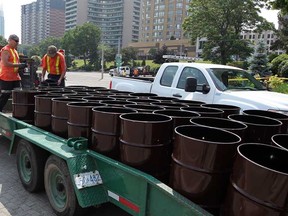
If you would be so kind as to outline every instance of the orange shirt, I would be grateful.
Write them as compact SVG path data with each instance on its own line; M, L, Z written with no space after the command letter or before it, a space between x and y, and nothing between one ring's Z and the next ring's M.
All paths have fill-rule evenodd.
M18 72L19 67L10 67L4 66L3 62L1 60L0 67L0 80L9 81L14 81L21 80L20 76ZM16 49L12 48L8 45L6 45L6 46L2 48L0 53L5 50L9 52L9 57L8 62L15 63L20 63L19 61L19 57L18 53Z
M43 69L45 69L49 73L55 75L60 75L65 72L66 68L65 58L64 57L61 53L57 52L57 53L54 57L50 57L46 54L42 59L42 65Z

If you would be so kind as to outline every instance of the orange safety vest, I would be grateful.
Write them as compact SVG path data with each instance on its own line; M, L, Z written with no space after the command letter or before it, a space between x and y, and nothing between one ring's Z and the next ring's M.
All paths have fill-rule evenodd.
M0 66L0 80L9 81L14 81L21 80L21 78L18 72L19 67L10 67L4 66L3 61L1 61ZM1 49L0 53L5 50L9 52L9 57L8 61L16 64L20 63L19 61L19 57L18 53L16 49L12 48L8 45L7 45Z
M62 72L64 66L64 71L66 66L64 57L61 53L57 52L57 54L53 57L49 57L47 54L43 57L42 62L42 66L47 70L49 74L56 75L60 75Z

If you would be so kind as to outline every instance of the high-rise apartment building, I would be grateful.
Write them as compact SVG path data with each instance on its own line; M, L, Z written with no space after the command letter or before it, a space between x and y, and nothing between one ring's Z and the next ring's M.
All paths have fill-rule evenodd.
M155 42L168 40L173 39L179 40L184 38L184 32L182 28L183 21L188 15L188 8L190 0L145 0L147 1L142 1L141 18L140 42Z
M120 42L120 47L125 47L129 43L133 41L135 42L139 40L140 16L140 12L141 0L66 0L66 9L65 20L66 18L65 29L66 31L77 26L82 25L87 22L93 23L101 29L102 35L102 42L113 47L117 47Z
M0 0L0 35L4 37L5 37L4 35L5 31L4 33L4 26L5 28L4 23L4 14L2 2Z
M135 43L130 43L129 46L132 46L138 49L138 55L142 58L149 58L149 50L154 48L155 49L159 49L165 45L169 50L171 52L176 55L195 56L195 46L191 45L189 39L185 37L184 32L182 26L184 19L188 16L188 12L189 4L192 0L146 0L141 2L141 25L140 29L139 42Z
M22 44L36 44L49 37L63 37L65 30L65 0L36 0L38 1L26 5L22 5L21 12L21 38Z

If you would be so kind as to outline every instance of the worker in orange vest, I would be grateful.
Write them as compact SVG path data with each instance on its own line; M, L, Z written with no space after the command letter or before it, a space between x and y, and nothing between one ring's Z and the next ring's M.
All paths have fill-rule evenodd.
M48 72L48 79L55 81L55 84L56 82L58 86L65 86L65 82L66 66L64 55L59 52L57 52L57 50L56 46L52 45L48 47L47 52L42 59L42 79L44 82L46 72Z
M19 74L19 68L24 68L28 66L24 63L20 63L19 56L17 51L17 47L19 42L19 38L17 35L13 34L9 36L8 40L8 44L1 49L0 76L1 91L0 102L0 111L2 112L3 108L6 104L10 96L11 96L12 89L21 87L21 83L20 82L21 78Z

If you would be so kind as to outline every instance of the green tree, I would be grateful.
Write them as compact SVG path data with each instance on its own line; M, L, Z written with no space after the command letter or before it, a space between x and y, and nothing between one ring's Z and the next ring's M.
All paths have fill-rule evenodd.
M167 60L163 58L163 55L167 55L171 53L170 52L166 45L165 44L159 49L158 49L153 57L153 62L157 64L161 64L165 62Z
M282 27L277 30L275 30L276 38L276 39L271 45L270 49L275 50L276 50L280 49L285 50L286 53L288 53L288 21L287 17L283 16L280 12L278 15L278 20L281 26Z
M132 61L136 59L137 59L137 55L138 51L137 48L131 47L125 47L127 48L122 48L121 50L123 65L127 65L130 61L131 66L133 63Z
M7 45L8 41L2 36L0 34L0 45L3 46Z
M176 40L175 36L172 35L170 38L170 40Z
M115 57L117 53L117 49L113 47L110 47L108 46L105 52L105 55L104 56L107 62L110 62L115 60Z
M271 69L273 74L276 75L277 75L281 76L280 71L283 71L283 69L281 69L281 66L283 66L283 64L286 64L281 62L288 62L288 55L286 54L282 54L278 56L272 60L271 65L272 66Z
M211 60L216 63L226 64L228 62L233 60L233 57L238 56L244 56L252 52L252 51L247 44L247 41L241 39L240 35L242 31L249 30L255 30L260 31L262 30L273 29L273 24L269 22L260 15L260 9L263 5L263 1L254 0L192 0L189 6L189 16L184 20L183 27L186 33L191 37L191 41L194 43L198 37L207 39L207 41L204 45L204 50L203 55L204 59Z
M101 36L101 32L100 28L91 23L86 23L81 26L77 26L77 27L66 32L63 38L63 46L71 55L79 57L82 57L84 61L84 67L86 68L90 67L94 67L95 69L99 68L99 64L100 66L98 47L100 43Z
M287 0L265 0L264 2L268 3L268 9L269 7L269 6L273 8L274 9L276 9L281 10L282 14L287 14L288 12L288 4Z
M143 61L142 59L141 66L145 66L146 64L145 58Z
M156 48L150 48L148 52L149 56L149 58L150 60L152 56L153 58L156 54L157 50Z
M268 63L267 48L266 44L262 41L258 41L260 42L256 45L255 51L250 62L250 66L249 68L253 73L258 74L262 77L266 76L271 75L271 74Z

